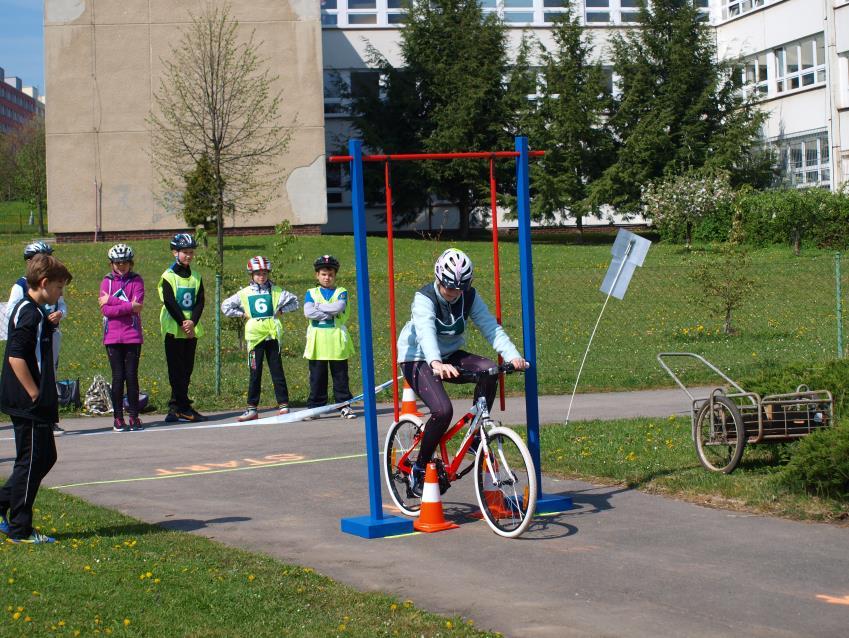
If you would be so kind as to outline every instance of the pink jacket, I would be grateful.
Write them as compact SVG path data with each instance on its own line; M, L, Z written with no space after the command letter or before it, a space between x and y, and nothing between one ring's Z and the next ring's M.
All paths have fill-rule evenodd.
M103 341L104 345L119 344L143 344L143 335L140 315L133 312L131 302L143 303L145 291L142 277L136 273L132 272L123 277L113 272L106 276L101 283L99 296L106 294L110 295L107 303L100 308L104 318L104 334Z

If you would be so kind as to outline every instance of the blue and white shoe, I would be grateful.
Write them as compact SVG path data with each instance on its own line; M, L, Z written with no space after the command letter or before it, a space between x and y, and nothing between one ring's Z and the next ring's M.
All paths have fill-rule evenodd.
M16 544L20 543L29 544L48 544L55 543L56 539L41 533L34 529L30 536L26 538L20 539L6 538L7 542Z
M0 516L0 533L4 534L4 535L8 536L10 532L10 526L5 516Z

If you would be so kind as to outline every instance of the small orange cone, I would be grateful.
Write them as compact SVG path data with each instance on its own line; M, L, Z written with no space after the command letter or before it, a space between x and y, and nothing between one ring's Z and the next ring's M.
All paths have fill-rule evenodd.
M490 512L497 518L502 519L509 518L515 514L505 506L505 496L494 484L491 477L488 466L488 461L484 459L485 470L483 496ZM483 514L479 512L472 515L473 518L483 518Z
M403 382L402 401L400 413L401 415L410 414L420 417L424 415L417 410L417 404L416 395L405 379Z
M445 520L443 513L436 463L429 463L426 470L425 481L421 502L420 516L413 523L415 530L423 532L436 532L459 527L458 525Z

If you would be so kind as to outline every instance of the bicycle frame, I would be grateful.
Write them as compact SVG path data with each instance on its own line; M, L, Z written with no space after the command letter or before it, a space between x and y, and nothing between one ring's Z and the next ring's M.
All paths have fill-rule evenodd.
M481 429L481 425L485 418L489 418L489 411L484 397L479 397L470 410L466 413L453 425L448 429L439 442L438 449L446 476L450 482L457 480L472 470L474 466L473 462L461 472L459 470L468 450L471 446L475 432ZM461 430L468 425L468 430L457 452L452 459L448 449L448 443ZM398 467L409 473L412 464L409 460L409 455L418 445L423 435L423 430L415 439L410 449L398 462ZM486 437L481 436L481 443L487 451Z

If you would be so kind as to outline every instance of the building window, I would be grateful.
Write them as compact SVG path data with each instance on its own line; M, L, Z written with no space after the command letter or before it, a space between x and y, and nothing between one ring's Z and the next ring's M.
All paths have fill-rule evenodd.
M762 53L743 62L742 75L742 79L745 94L756 94L764 96L767 95L769 89L768 80L768 65L766 53Z
M776 87L777 93L785 92L825 82L825 73L824 38L822 33L813 37L789 44L775 50Z
M321 0L321 26L328 28L362 27L366 28L399 26L406 21L407 8L412 0ZM538 26L551 25L561 15L567 12L572 0L478 0L485 13L497 13L507 25L534 25ZM633 24L639 21L639 0L584 0L581 14L586 25L619 24ZM707 20L709 0L692 0Z
M765 5L768 0L723 0L722 9L722 19L729 19L756 9Z
M823 132L812 135L777 142L784 179L791 185L797 187L806 187L810 186L825 187L830 186L830 152L827 133Z
M346 188L347 180L347 170L344 164L336 163L327 163L326 168L326 185L327 201L329 205L338 204L344 204L350 202L350 191Z
M350 115L351 99L375 97L380 95L380 75L378 71L366 69L360 70L324 70L324 115L346 117Z

